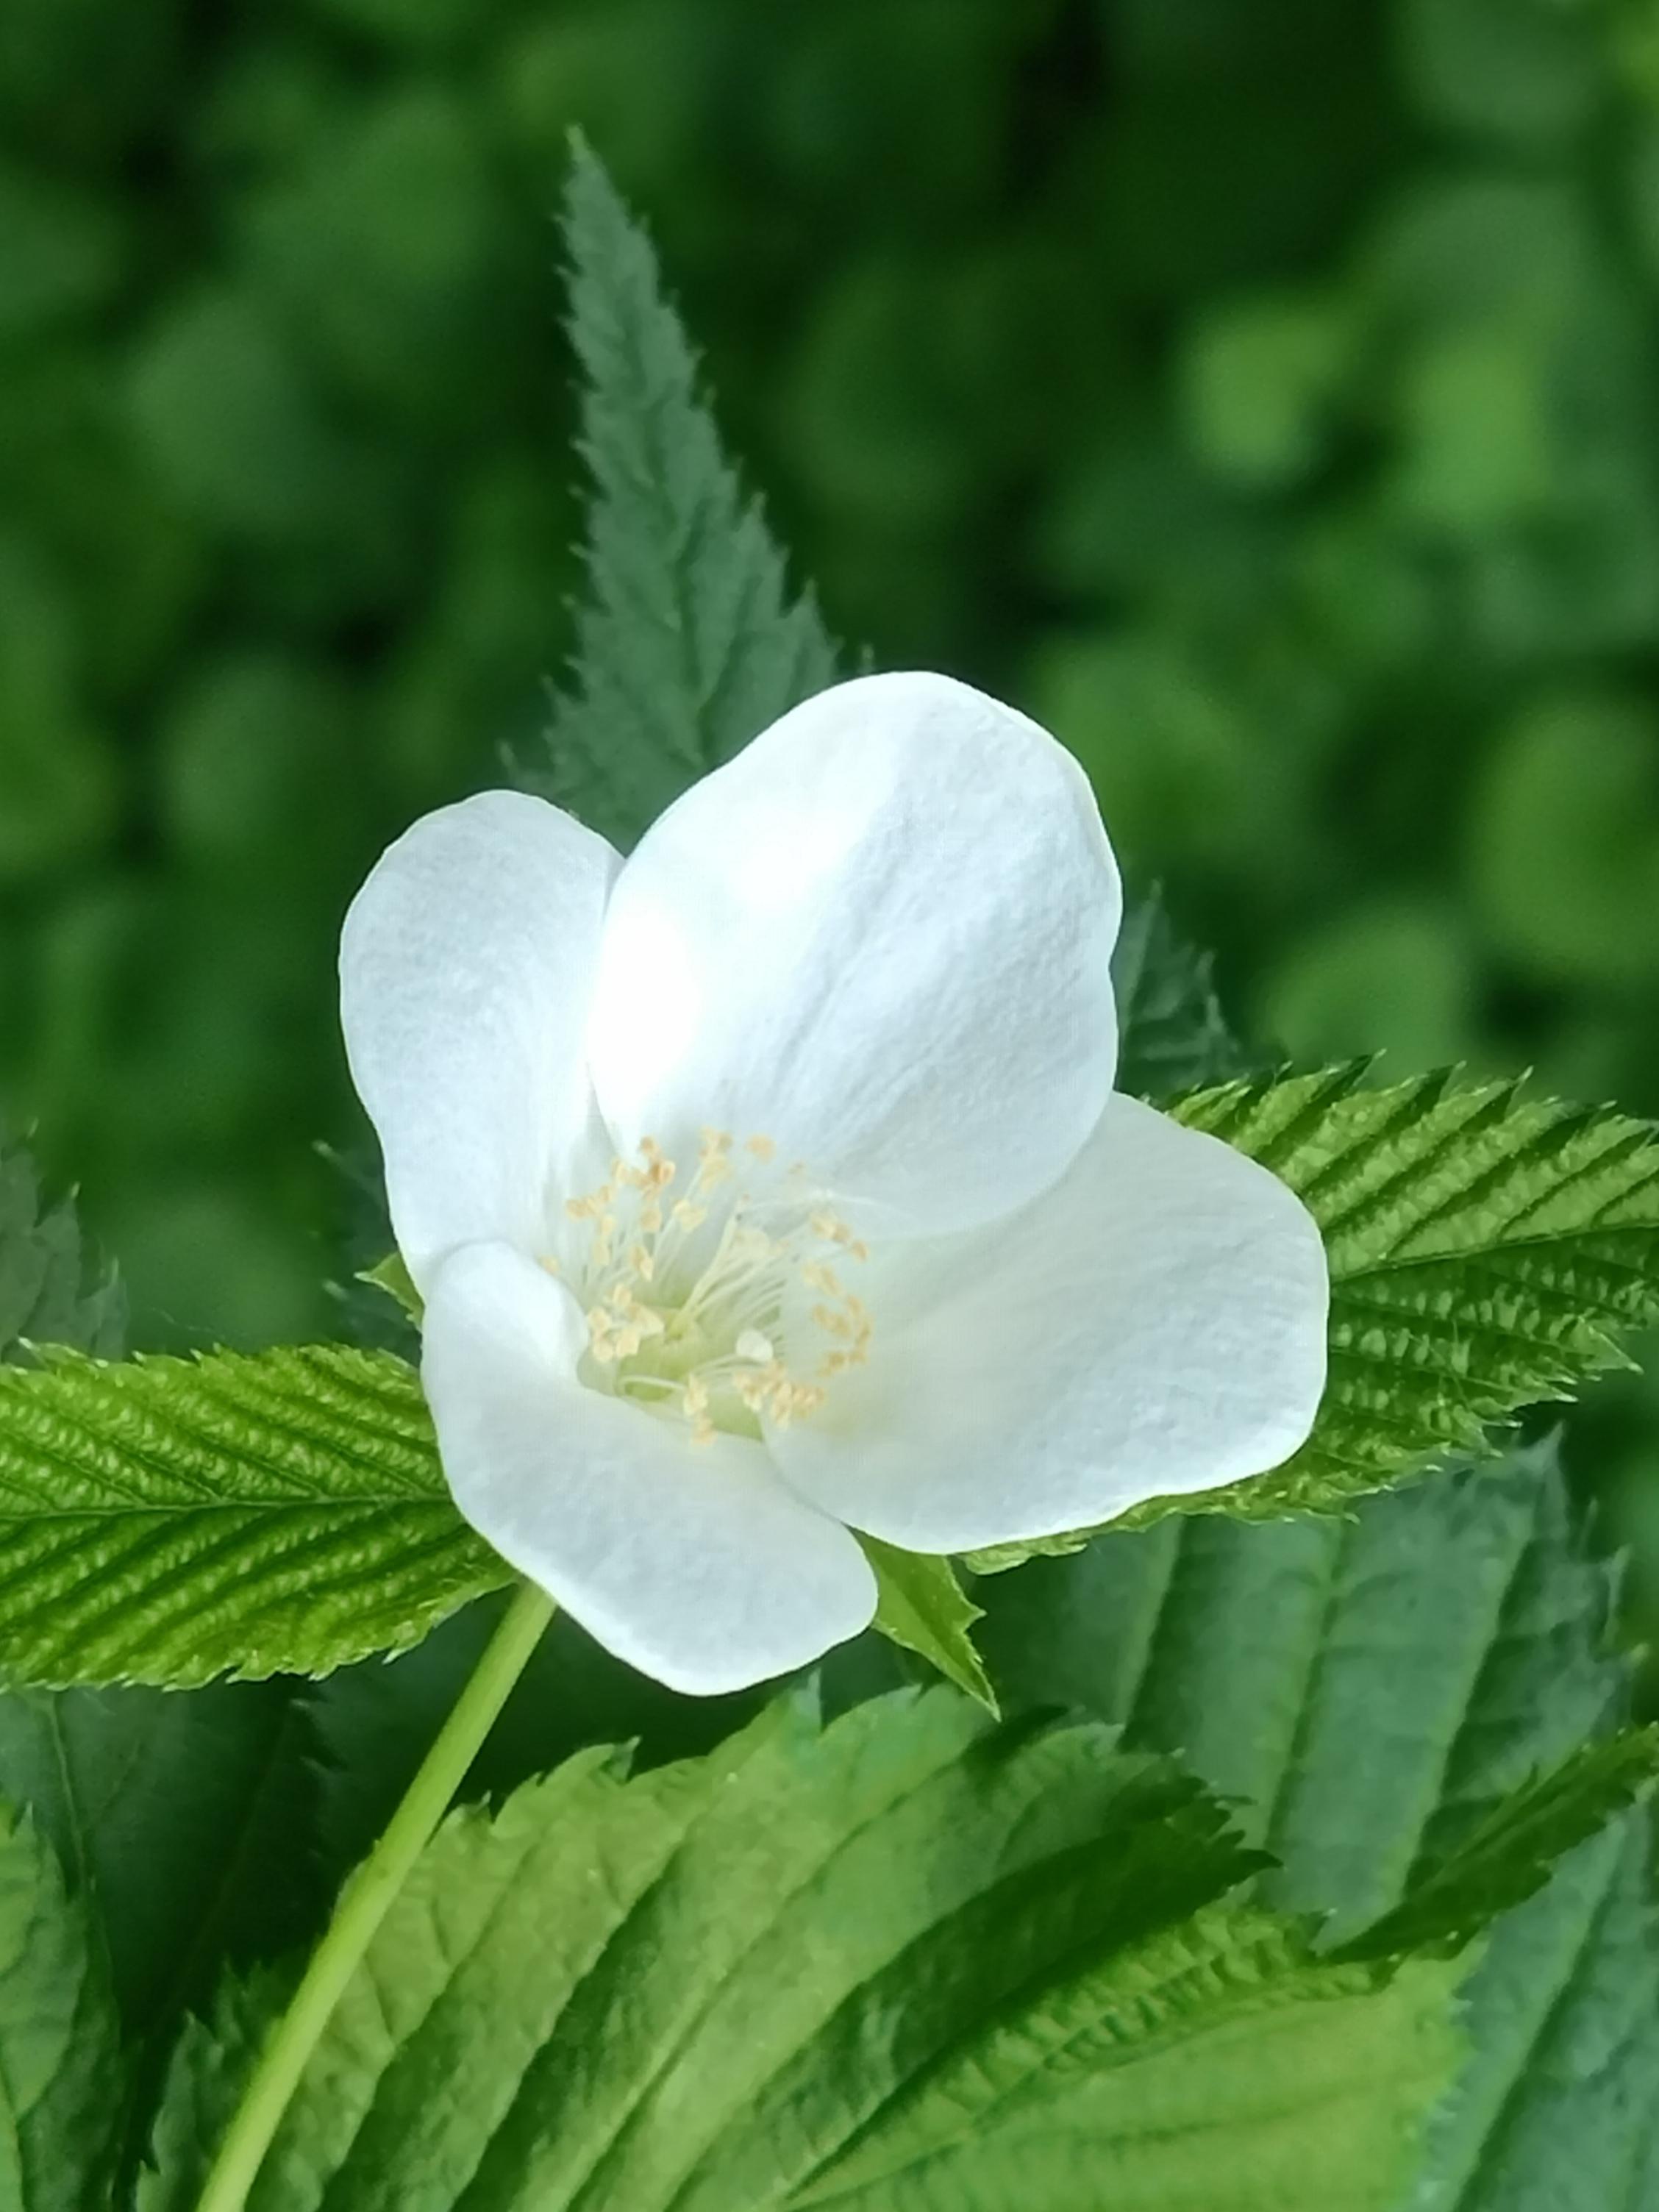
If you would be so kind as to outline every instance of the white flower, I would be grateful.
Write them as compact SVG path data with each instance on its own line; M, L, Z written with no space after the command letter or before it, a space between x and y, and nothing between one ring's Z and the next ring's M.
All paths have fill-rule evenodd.
M626 862L572 817L536 798L495 791L424 817L380 860L349 913L342 946L343 1018L353 1076L382 1142L396 1237L425 1303L423 1380L457 1504L495 1547L628 1662L684 1691L726 1691L799 1666L868 1624L875 1583L853 1528L917 1552L951 1553L1097 1523L1148 1498L1223 1485L1279 1463L1307 1435L1323 1384L1327 1277L1318 1233L1299 1202L1261 1167L1112 1090L1116 1038L1108 960L1121 912L1119 878L1086 781L1064 750L1027 718L940 676L888 674L842 684L793 710L672 806Z

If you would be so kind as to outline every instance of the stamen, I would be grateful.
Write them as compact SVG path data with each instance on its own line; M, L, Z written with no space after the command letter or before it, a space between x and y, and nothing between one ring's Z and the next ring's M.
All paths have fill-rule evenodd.
M615 1159L605 1184L565 1204L568 1218L588 1225L587 1255L569 1271L587 1299L588 1352L607 1389L659 1418L684 1419L696 1444L708 1444L724 1428L751 1435L761 1419L779 1429L814 1413L824 1403L826 1382L866 1360L873 1328L867 1311L823 1255L828 1249L862 1261L867 1249L846 1222L813 1196L823 1188L799 1170L805 1188L793 1196L771 1180L758 1195L740 1186L724 1200L712 1194L738 1174L732 1133L709 1127L701 1133L698 1163L688 1194L669 1197L678 1170L654 1139L642 1139L634 1160ZM807 1313L823 1345L811 1381L793 1368L788 1341L797 1285L820 1294ZM687 1242L719 1206L725 1212L720 1236L690 1280ZM764 1166L777 1157L774 1140L756 1133L743 1139L741 1152Z

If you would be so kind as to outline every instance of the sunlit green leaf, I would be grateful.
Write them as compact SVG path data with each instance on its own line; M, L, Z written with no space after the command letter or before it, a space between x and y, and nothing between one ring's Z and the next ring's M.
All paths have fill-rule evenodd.
M981 1617L981 1610L965 1593L949 1559L905 1552L870 1537L860 1538L876 1575L878 1595L875 1627L894 1642L926 1660L946 1678L995 1713L996 1698L970 1638L972 1625Z
M8 1594L0 1621L0 1664L14 1679L52 1686L137 1681L190 1686L219 1674L319 1673L378 1650L403 1649L465 1600L508 1580L508 1570L459 1520L447 1492L414 1370L392 1356L316 1348L105 1364L65 1356L40 1371L0 1370L0 1570Z
M1330 1267L1329 1377L1310 1440L1279 1469L1230 1488L1153 1502L1123 1516L1122 1526L1145 1525L1172 1510L1270 1519L1292 1510L1328 1510L1482 1443L1488 1431L1534 1402L1566 1399L1596 1375L1632 1364L1622 1340L1659 1320L1659 1132L1613 1110L1522 1099L1515 1085L1462 1083L1451 1073L1420 1077L1386 1089L1363 1088L1360 1067L1219 1085L1176 1102L1175 1116L1258 1159L1300 1194L1320 1224ZM1090 1531L972 1554L975 1566L993 1572L1037 1553L1073 1551Z
M940 1692L866 1704L821 1734L801 1701L786 1701L706 1760L627 1778L616 1755L587 1753L512 1798L495 1820L467 1811L446 1824L377 1936L280 2129L252 2212L420 2204L429 2212L727 2212L836 2205L852 2212L1074 2212L1085 2201L1288 2212L1384 2212L1456 2046L1447 2016L1457 1968L1440 1961L1389 1969L1317 1960L1291 1923L1212 1902L1251 1869L1216 1808L1165 1762L1124 1756L1097 1728L992 1729L965 1699ZM143 2212L185 2212L246 2066L261 2005L231 1993L216 2023L187 2036L161 2119Z
M1463 1084L1449 1076L1427 1076L1382 1090L1359 1088L1352 1070L1221 1088L1183 1103L1178 1116L1261 1160L1301 1194L1321 1224L1332 1277L1329 1385L1311 1438L1281 1470L1227 1495L1230 1509L1258 1516L1329 1504L1480 1443L1486 1428L1536 1401L1569 1398L1584 1381L1630 1363L1620 1339L1659 1320L1659 1136L1650 1126L1605 1109L1521 1099L1515 1085Z

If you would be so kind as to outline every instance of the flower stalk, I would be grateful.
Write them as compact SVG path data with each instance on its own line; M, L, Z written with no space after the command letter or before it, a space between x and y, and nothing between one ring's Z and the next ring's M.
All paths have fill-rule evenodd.
M217 2154L199 2202L198 2212L240 2212L289 2104L343 1992L413 1866L441 1821L556 1610L553 1600L532 1583L520 1587L468 1682L373 1850L341 1892L333 1917L285 2013L273 2028Z

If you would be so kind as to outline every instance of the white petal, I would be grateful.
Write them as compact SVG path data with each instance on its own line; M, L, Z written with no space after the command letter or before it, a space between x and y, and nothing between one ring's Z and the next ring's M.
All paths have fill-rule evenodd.
M920 1552L955 1552L1094 1525L1148 1498L1207 1490L1276 1467L1306 1438L1324 1385L1328 1290L1323 1251L1314 1221L1285 1184L1228 1146L1117 1095L1069 1175L1017 1218L969 1236L873 1252L860 1285L876 1319L869 1366L836 1380L822 1409L774 1441L780 1466L802 1494L858 1528Z
M896 1211L904 1227L941 1231L996 1218L1050 1185L1097 1121L1115 1069L1115 1030L1108 963L1121 912L1119 878L1086 780L1070 755L1025 717L947 678L914 674L872 677L837 686L795 708L669 809L624 866L606 921L590 1048L594 1082L606 1120L625 1147L651 1134L679 1155L702 1124L769 1139L837 1194Z
M448 1481L461 1512L507 1559L552 1595L605 1647L638 1669L684 1692L710 1694L740 1688L805 1664L868 1626L877 1601L872 1570L848 1531L792 1495L762 1444L726 1436L696 1447L684 1429L580 1385L573 1370L586 1331L569 1291L507 1246L463 1247L439 1266L427 1299L422 1375Z
M424 817L386 852L359 892L346 918L341 947L342 1018L353 1079L383 1146L393 1229L411 1273L421 1287L441 1253L464 1241L500 1237L533 1250L544 1237L549 1182L580 1142L592 1109L582 1050L605 903L620 860L608 844L545 801L495 790Z

